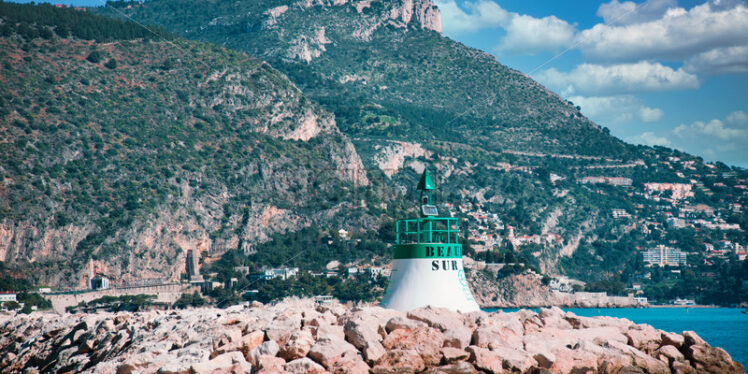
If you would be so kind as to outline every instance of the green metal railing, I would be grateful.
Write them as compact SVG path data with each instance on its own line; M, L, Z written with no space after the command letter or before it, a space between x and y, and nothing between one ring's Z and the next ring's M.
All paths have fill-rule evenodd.
M422 218L398 220L396 224L396 244L419 243L432 243L459 244L458 232L459 234L458 218L446 217L424 217Z

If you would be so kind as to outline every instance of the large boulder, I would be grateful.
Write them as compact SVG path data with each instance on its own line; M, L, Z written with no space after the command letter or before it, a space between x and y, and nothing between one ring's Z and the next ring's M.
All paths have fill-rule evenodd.
M326 370L321 366L312 360L308 358L304 357L287 362L284 366L284 370L289 373L296 374L319 374L326 373Z
M416 350L410 349L403 350L401 349L395 349L386 352L371 369L371 372L375 374L412 373L420 372L424 370L426 366L421 356Z
M469 362L477 368L486 372L495 374L504 372L503 367L502 359L497 353L493 352L488 349L472 345L466 348L466 350L470 355Z
M628 340L627 343L632 346L647 353L651 353L658 349L662 342L662 336L661 332L648 325L634 325L624 333Z
M699 372L708 373L741 374L745 373L743 366L739 363L733 361L728 353L721 348L714 348L704 344L694 344L689 347L686 355L691 362L694 368ZM690 338L686 337L687 342Z
M397 349L402 350L414 350L420 354L425 364L431 366L435 366L439 364L442 358L441 349L444 344L444 337L442 333L435 329L426 326L422 326L412 331L401 329L397 329L392 332L384 339L383 344L384 348L391 350Z
M348 351L343 356L338 359L330 370L332 373L339 374L369 374L370 368L362 359L357 351Z
M319 338L314 346L308 351L308 356L329 370L333 368L338 360L339 360L347 353L357 354L356 347L344 340L334 335L327 335Z
M519 347L523 346L521 337L516 334L513 330L502 327L495 328L479 327L472 333L472 345L478 346L484 348L488 348L501 346L514 347Z
M305 357L315 343L314 338L309 330L300 330L290 334L285 344L280 348L279 355L287 361L290 361Z
M211 360L191 365L190 372L193 374L206 374L229 373L250 373L253 367L248 363L240 352L230 352L216 357Z
M426 323L428 326L444 331L459 326L464 326L464 318L462 314L443 308L434 308L428 305L427 307L415 309L407 313L408 318Z
M347 322L344 328L346 340L360 350L364 357L369 363L373 363L377 361L385 354L385 350L381 343L382 338L377 331L379 326L366 320L353 320Z

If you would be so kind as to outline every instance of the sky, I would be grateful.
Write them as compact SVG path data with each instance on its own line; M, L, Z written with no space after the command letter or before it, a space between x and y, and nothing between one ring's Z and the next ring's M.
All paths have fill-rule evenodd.
M748 5L742 0L681 1L675 0L628 1L548 0L525 1L513 0L433 0L441 10L444 35L468 45L493 54L499 62L529 75L564 98L580 106L583 114L625 141L638 144L667 146L701 156L706 159L748 168Z
M748 168L748 4L743 0L687 0L613 1L605 2L585 0L432 0L441 10L444 35L470 46L493 54L499 62L529 75L564 98L580 106L583 114L600 125L609 128L612 134L630 143L667 146L698 155L709 161L717 161ZM90 6L104 5L104 0L50 0L55 3Z

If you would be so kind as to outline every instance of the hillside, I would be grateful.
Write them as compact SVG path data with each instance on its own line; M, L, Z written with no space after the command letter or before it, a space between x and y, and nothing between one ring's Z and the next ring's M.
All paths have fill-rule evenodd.
M333 116L306 98L283 75L261 61L238 52L178 38L154 36L147 32L131 33L132 25L71 10L0 3L4 37L0 38L0 236L0 261L29 265L42 284L76 286L89 259L93 259L97 271L119 281L154 278L177 279L184 268L185 250L194 248L211 254L230 248L247 248L277 231L294 230L316 223L342 222L356 210L341 210L335 200L343 201L347 191L369 182L360 174L361 163L350 141L338 131ZM65 19L91 21L93 33L87 35L65 29ZM34 23L26 22L23 15L37 10Z
M127 15L147 24L155 24L189 38L213 42L263 58L282 71L308 95L336 114L342 130L349 135L424 142L435 140L454 141L495 151L506 150L619 157L628 155L631 149L582 116L576 108L523 74L501 64L492 56L442 36L439 10L430 0L362 1L240 1L156 0L134 5L115 2L100 11L113 16Z

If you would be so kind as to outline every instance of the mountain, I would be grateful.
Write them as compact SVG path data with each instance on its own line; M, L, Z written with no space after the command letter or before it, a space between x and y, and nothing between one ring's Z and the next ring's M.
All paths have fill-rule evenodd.
M0 260L32 268L40 283L71 286L79 282L89 260L93 260L96 270L118 281L159 277L174 280L183 272L185 251L190 248L215 253L230 248L246 249L277 231L294 230L319 222L342 222L356 209L340 209L349 189L369 183L359 172L362 163L349 140L337 128L334 116L305 97L285 76L261 60L216 46L165 35L153 35L136 25L68 9L0 3L3 36L0 40L0 197Z
M154 0L138 4L115 1L101 11L107 15L132 17L142 23L158 25L188 38L209 41L262 58L285 73L306 94L336 114L342 131L353 137L361 136L424 142L439 140L457 142L493 151L511 150L515 151L620 157L629 156L631 148L582 116L577 109L524 74L500 64L493 56L442 36L439 9L429 0L360 1L327 0L311 1L246 1Z

